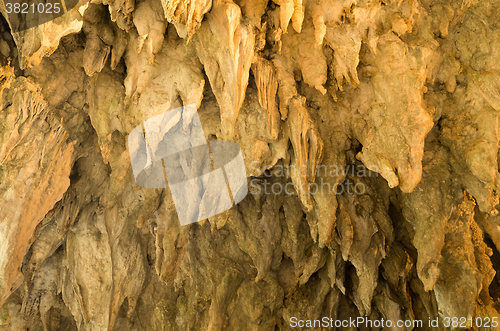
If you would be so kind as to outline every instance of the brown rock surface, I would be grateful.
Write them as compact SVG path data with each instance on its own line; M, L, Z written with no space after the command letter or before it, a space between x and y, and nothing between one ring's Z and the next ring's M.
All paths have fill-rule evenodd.
M9 19L5 0L0 0L0 257L0 330L155 330L293 330L292 317L300 320L366 318L373 320L412 321L413 327L350 327L361 330L444 330L446 317L489 322L488 330L498 330L493 321L500 319L500 215L499 211L500 1L403 0L399 1L305 0L110 0L80 1L71 11L49 22L17 33ZM196 105L207 140L231 140L241 145L250 193L232 209L194 224L181 227L170 189L141 188L134 180L127 137L144 120L190 103ZM439 328L429 327L428 320L440 318ZM450 330L464 329L451 324Z

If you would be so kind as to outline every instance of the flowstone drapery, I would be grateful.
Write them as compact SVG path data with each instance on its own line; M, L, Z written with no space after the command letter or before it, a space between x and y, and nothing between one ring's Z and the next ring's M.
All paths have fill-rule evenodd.
M465 318L468 323L489 320L490 330L496 330L493 321L500 318L500 232L498 159L500 94L500 1L403 0L399 1L268 0L109 0L81 1L68 13L31 29L15 32L6 11L5 0L0 0L0 289L0 330L293 330L291 320L368 318L372 320L410 321L406 326L381 328L385 330L445 329L446 318ZM181 227L169 189L142 188L134 181L127 138L131 131L153 116L190 103L196 105L206 140L232 140L240 145L245 162L249 193L235 208L197 223ZM439 328L429 327L428 320L439 318ZM361 324L353 329L370 330Z

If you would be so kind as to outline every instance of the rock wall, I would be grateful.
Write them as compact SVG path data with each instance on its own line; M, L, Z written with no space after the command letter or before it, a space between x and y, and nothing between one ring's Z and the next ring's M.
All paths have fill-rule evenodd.
M480 321L500 319L500 283L495 271L500 267L499 163L500 59L500 1L452 0L233 0L82 0L64 15L30 29L17 31L5 7L6 0L0 0L0 201L0 330L292 330L291 320L368 318L411 322L411 327L346 327L352 330L444 330L446 317ZM243 148L250 193L233 209L201 222L180 227L170 190L143 188L135 184L126 136L138 125L157 114L188 104L196 104L207 140L233 140ZM439 327L429 326L428 320L439 320ZM462 329L452 323L448 329Z

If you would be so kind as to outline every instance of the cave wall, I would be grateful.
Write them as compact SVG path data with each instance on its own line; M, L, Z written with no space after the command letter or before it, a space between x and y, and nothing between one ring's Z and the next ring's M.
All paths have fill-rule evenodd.
M0 0L0 223L0 330L292 330L290 319L314 320L326 316L338 321L365 315L372 320L423 320L451 317L500 318L500 283L495 271L500 267L500 217L497 207L500 88L500 1L360 0L143 0L80 1L64 15L29 29L18 31L6 11L5 0ZM171 109L191 104L197 107L207 140L231 140L239 144L244 156L250 192L237 206L219 215L191 225L180 226L170 190L142 188L133 179L127 135L145 120ZM364 330L408 330L417 328L349 328Z

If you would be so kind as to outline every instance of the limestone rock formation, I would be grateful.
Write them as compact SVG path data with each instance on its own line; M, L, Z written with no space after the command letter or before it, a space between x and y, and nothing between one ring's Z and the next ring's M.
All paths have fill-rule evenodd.
M100 330L341 330L337 322L362 317L372 321L392 320L393 326L350 325L345 330L478 330L500 329L500 215L499 211L500 1L402 0L139 0L81 0L63 15L24 31L7 15L9 0L0 0L0 301L0 330ZM135 180L129 155L128 134L141 123L168 110L194 104L198 110L206 140L233 140L242 148L249 191L245 199L227 211L194 224L180 226L171 190L140 187ZM329 324L299 326L292 321L324 320Z

